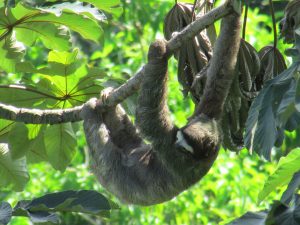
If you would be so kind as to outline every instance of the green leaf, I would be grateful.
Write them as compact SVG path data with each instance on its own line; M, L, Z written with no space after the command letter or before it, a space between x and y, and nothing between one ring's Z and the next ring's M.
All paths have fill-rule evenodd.
M275 201L269 213L268 214L265 224L268 225L290 225L294 224L296 225L300 224L300 206L299 201L297 202L296 203L294 207L290 207L278 201Z
M265 225L265 221L267 216L267 213L264 211L260 211L262 212L248 212L242 216L227 224L228 225Z
M299 113L300 111L300 66L298 67L298 71L297 76L298 74L297 84L295 96L295 107Z
M9 146L12 158L15 159L21 158L21 157L25 156L26 152L28 151L29 143L28 134L28 130L26 126L22 123L16 123L14 127L12 129L9 134L9 139L8 137L9 142Z
M53 24L45 22L40 22L42 23L34 23L22 24L18 26L15 28L17 40L22 42L28 46L31 46L36 42L37 38L40 38L44 45L49 49L53 49L62 51L66 51L70 49L71 45L69 33L68 35L67 30L60 27L58 27Z
M9 149L7 144L1 144L0 142L0 178L1 176L0 183L0 187L6 187L11 184L12 185L14 190L17 191L22 191L29 180L29 175L27 171L25 158L23 158L16 160L12 160Z
M10 35L9 35L4 38L1 40L0 38L0 59L1 57L0 64L0 69L1 69L7 72L15 72L16 68L16 63L20 62L20 61L24 54L24 47L16 42L16 40Z
M288 204L286 205L290 204L295 194L300 186L300 171L294 174L292 179L289 183L287 188L282 195L281 200L279 200L283 203Z
M123 8L121 6L120 0L100 0L102 1L96 0L84 0L84 2L88 2L88 3L92 4L98 8L107 12L113 15L118 17L119 16L123 13Z
M44 141L44 136L45 126L37 125L27 125L27 126L29 130L29 138L30 140L28 150L26 153L27 164L28 163L37 163L43 161L48 161L48 158Z
M64 124L48 126L45 132L44 140L49 161L54 168L61 171L64 171L71 161L75 153L77 142L75 134L71 125L71 123L66 123Z
M55 222L59 220L55 212L76 212L89 214L99 216L107 215L112 209L116 209L115 204L111 204L104 196L97 192L92 190L86 190L74 191L70 190L66 191L48 194L30 201L20 201L14 209L14 216L27 216L31 218L31 220L38 218L41 221L47 222L48 221Z
M63 76L65 77L72 74L76 72L77 69L81 66L82 62L77 59L78 51L78 49L75 49L72 53L67 52L63 52L53 51L49 52L48 59L48 63L47 67L44 67L38 70L38 73L46 75L54 75Z
M0 119L0 143L7 143L8 141L8 136L10 131L13 126L14 122L6 120Z
M293 115L294 111L290 109L289 104L294 105L295 81L295 72L297 68L297 64L294 63L291 67L280 74L271 80L267 81L257 97L253 102L250 108L246 125L246 130L244 142L246 146L251 152L254 151L269 160L270 158L271 150L275 143L276 139L280 138L280 129L285 128L286 123Z
M3 225L1 224L5 225L9 223L11 219L12 215L12 209L10 204L6 202L0 202L0 224Z
M50 12L58 16L59 16L64 12L73 12L77 14L81 14L86 16L92 19L95 19L99 21L100 22L102 22L106 20L106 16L96 8L91 6L92 5L83 5L83 3L77 2L69 3L71 2L66 2L59 4L55 4L54 7L44 8L39 8L42 10L46 12ZM87 2L89 1L84 1Z
M292 178L294 174L300 170L300 148L299 148L292 150L286 157L282 157L279 162L276 169L272 175L268 177L268 179L265 183L263 189L259 194L258 198L258 202L260 202L266 198L270 193L276 190L276 188L285 185L289 183Z
M71 29L72 30L77 32L84 38L93 41L97 43L102 42L102 39L103 31L100 25L94 20L90 19L90 18L80 14L78 14L71 12L66 12L64 11L59 17L55 15L51 14L39 14L30 18L25 22L27 23L38 24L46 22L54 23L55 24L64 25Z
M27 107L31 108L34 106L39 105L46 101L46 100L50 103L54 101L53 105L57 101L57 97L49 92L48 90L41 85L36 85L36 87L31 86L15 85L0 85L0 102L20 107Z

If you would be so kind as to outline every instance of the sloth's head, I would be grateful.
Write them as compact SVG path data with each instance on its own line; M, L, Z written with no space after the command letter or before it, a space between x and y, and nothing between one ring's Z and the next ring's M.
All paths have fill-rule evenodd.
M194 119L187 125L179 130L176 135L176 140L175 144L176 148L188 154L190 154L197 160L203 159L214 155L218 152L220 141L220 136L218 130L217 122L213 119L209 119L206 117L201 116Z

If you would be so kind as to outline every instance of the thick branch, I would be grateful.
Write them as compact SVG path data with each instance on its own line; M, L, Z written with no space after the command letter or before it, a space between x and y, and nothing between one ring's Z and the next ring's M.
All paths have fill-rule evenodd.
M82 120L80 113L83 106L80 106L68 109L60 110L48 110L26 109L18 108L10 106L5 105L0 103L0 118L10 120L27 123L36 124L54 124L68 122L74 122ZM212 10L206 14L200 17L176 35L171 39L169 41L167 45L168 55L170 56L180 47L183 42L187 41L204 29L215 22L217 20L233 12L234 10L231 3L234 0L230 0L222 5ZM141 81L143 77L145 67L141 67L143 68L134 76L130 79L124 84L114 90L108 97L103 107L107 107L112 106L118 104L131 95L137 91L140 85Z

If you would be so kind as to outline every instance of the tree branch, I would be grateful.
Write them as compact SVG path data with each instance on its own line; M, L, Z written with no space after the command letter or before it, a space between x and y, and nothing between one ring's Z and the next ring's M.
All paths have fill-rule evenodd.
M83 105L68 109L47 110L31 109L19 108L2 104L0 102L0 118L20 122L35 124L56 124L60 123L81 121L80 113L82 109ZM174 52L180 48L181 44L189 40L201 31L219 19L235 11L233 5L234 0L229 0L224 4L212 10L206 14L198 18L184 29L167 42L167 49L168 55L171 56ZM144 67L142 67L136 74L125 83L111 92L105 103L102 107L108 107L116 105L120 103L125 99L130 96L138 90L144 73Z

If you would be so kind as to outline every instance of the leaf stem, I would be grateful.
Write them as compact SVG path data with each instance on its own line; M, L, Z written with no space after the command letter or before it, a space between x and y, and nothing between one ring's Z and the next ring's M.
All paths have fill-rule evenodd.
M274 45L273 43L274 50L277 46L277 34L276 23L274 10L273 1L271 0L269 0L270 7L271 17L272 15L273 30L274 40Z
M243 23L242 37L245 41L246 30L247 20L248 12L249 4L248 0L245 0L245 11Z

